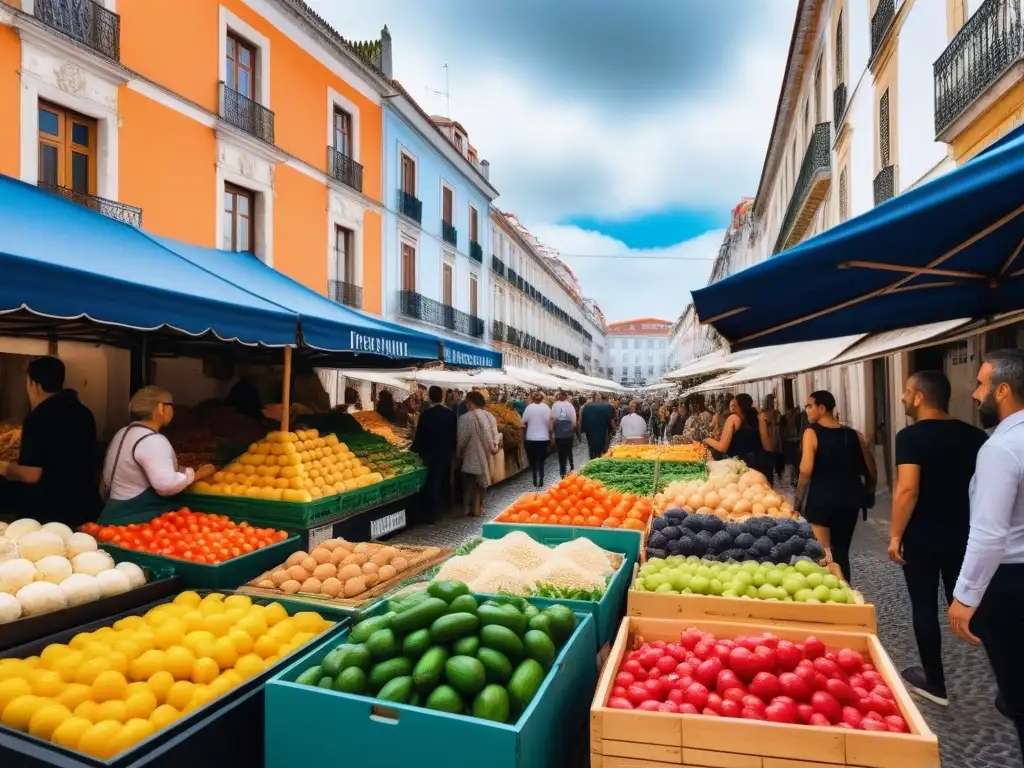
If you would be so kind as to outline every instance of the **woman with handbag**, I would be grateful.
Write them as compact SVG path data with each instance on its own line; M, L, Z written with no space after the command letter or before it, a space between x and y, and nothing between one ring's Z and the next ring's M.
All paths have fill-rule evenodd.
M457 454L461 462L461 471L463 483L463 503L466 516L479 516L482 511L483 498L485 490L490 484L489 466L491 457L500 451L501 441L495 417L486 410L484 398L480 392L472 391L466 394L465 402L467 411L458 419L458 429Z

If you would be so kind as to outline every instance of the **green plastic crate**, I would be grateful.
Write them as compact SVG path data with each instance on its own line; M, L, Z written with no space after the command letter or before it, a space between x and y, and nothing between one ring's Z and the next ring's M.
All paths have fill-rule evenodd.
M186 493L179 497L180 501L194 511L222 514L238 521L245 520L259 525L294 530L312 527L317 521L336 516L341 512L341 499L349 494L334 495L307 503L286 502L221 495Z
M294 683L300 672L318 663L348 635L345 629L277 673L267 684L265 694L265 768L291 768L298 765L372 765L376 768L481 768L564 768L578 744L587 738L589 707L597 682L593 616L581 614L577 628L560 652L534 699L515 724L503 724Z
M213 565L197 563L147 552L127 549L102 542L101 547L109 552L116 562L128 561L153 570L172 568L185 587L208 589L233 589L244 584L275 565L284 562L290 554L302 548L302 537L294 534L287 539L220 564Z

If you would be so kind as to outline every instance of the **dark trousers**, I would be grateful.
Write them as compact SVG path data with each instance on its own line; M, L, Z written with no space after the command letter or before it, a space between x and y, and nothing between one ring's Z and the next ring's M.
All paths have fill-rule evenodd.
M526 440L525 445L527 454L533 475L533 480L535 485L542 485L544 481L544 469L548 451L548 441Z
M439 520L443 515L443 511L451 503L451 462L441 462L433 461L427 465L427 474L421 494L422 509L421 514L424 520L428 522Z
M1024 613L1019 609L1024 603L1024 564L1004 564L998 568L972 621L971 630L980 637L991 664L1001 697L1016 728L1022 749L1024 747L1024 665L1020 661L1021 638L1024 633Z
M830 516L829 523L832 559L840 567L847 582L852 584L850 564L850 549L859 514L859 510L855 508L850 509L834 510Z
M953 602L953 591L961 569L965 553L964 549L945 551L931 551L926 548L919 548L905 542L903 548L903 556L906 563L903 568L911 603L913 628L924 672L928 682L934 685L945 686L944 673L941 654L941 635L936 596L941 582L947 605Z
M607 435L598 435L587 432L587 439L589 455L589 459L596 459L601 457L605 450L607 443Z
M567 472L567 466L570 471L574 469L573 452L573 436L562 438L556 438L555 442L557 447L560 473L563 478Z

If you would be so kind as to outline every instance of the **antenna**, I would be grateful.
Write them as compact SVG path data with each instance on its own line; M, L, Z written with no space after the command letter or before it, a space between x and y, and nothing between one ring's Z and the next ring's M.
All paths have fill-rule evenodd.
M426 88L427 91L435 95L444 96L446 100L446 108L445 117L450 119L450 99L449 76L449 66L446 62L443 66L445 73L445 91L440 91L429 88Z

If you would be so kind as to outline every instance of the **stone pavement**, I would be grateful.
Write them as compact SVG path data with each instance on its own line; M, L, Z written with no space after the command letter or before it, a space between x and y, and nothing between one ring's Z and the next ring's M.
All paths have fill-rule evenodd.
M936 595L943 631L943 654L950 700L950 707L944 708L916 696L919 709L939 738L944 768L1019 768L1023 764L1014 729L994 708L996 689L984 650L966 644L953 636L945 619L945 603ZM898 669L919 663L911 624L909 599L900 569L887 557L889 497L880 493L876 508L869 513L868 521L857 526L851 564L854 584L877 609L880 639ZM487 491L484 514L476 518L450 517L437 525L416 527L393 538L395 543L454 545L479 534L482 524L492 519L522 494L533 489L530 473L526 471ZM558 481L557 457L549 457L545 484L552 485ZM586 445L576 447L575 460L577 469L587 461Z

